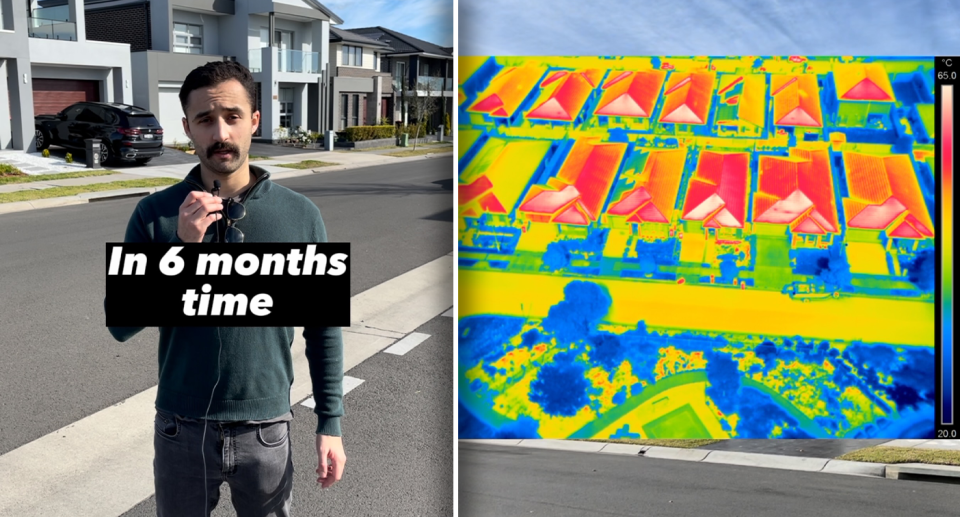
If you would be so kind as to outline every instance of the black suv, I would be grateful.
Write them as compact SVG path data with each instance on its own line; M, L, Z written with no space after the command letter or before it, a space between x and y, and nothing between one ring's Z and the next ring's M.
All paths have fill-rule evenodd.
M85 139L96 138L100 139L100 163L104 164L122 159L134 160L142 164L147 162L152 158L163 154L163 130L153 114L139 107L115 103L83 102L74 104L55 115L39 115L35 117L36 139L36 148L41 151L53 145L74 149L85 150Z

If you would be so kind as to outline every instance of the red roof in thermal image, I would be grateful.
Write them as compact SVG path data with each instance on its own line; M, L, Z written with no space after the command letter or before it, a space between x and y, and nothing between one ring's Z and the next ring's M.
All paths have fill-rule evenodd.
M818 127L823 127L819 95L819 86L815 75L773 75L771 79L771 93L774 98L774 120L776 125Z
M689 183L682 219L703 221L704 226L716 228L722 227L743 228L745 223L749 176L749 154L745 152L737 153L723 153L705 150L701 155L696 173Z
M792 230L796 232L816 234L839 233L839 227L832 174L827 150L804 150L793 148L789 157L761 156L759 163L759 189L754 198L754 221L759 222L790 225Z
M549 75L540 85L543 91L535 103L535 107L525 115L529 119L540 119L564 121L572 121L580 111L592 91L598 83L603 74L602 70L586 70L584 71L556 71Z
M666 75L662 70L652 70L644 72L635 72L627 71L612 75L602 87L605 91L598 106L595 115L612 116L649 117L653 111Z
M610 215L627 216L627 222L652 222L665 223L669 222L673 211L682 176L687 149L675 149L673 150L655 150L650 152L641 175L635 187L623 193L619 200L611 205L607 212Z
M486 113L495 117L510 117L534 87L546 68L534 66L524 66L522 67L510 67L497 74L492 80L488 88L478 96L478 101L467 109L471 112Z
M526 199L518 210L535 221L585 225L597 220L601 210L618 170L627 145L623 143L600 143L592 140L578 140L574 145L557 175L547 186L539 185L532 187Z
M877 62L868 64L856 63L854 64L838 64L834 66L833 74L838 96L841 100L877 101L894 102L894 93L889 78L883 66Z
M695 73L686 73L672 74L667 82L664 103L659 122L687 124L705 124L709 112L715 80L715 72L697 72Z
M527 184L550 148L551 142L531 140L509 140L491 137L460 177L462 182L458 186L460 213L471 216L478 216L483 213L507 214L516 206Z
M877 156L851 152L843 152L849 196L843 200L848 227L879 230L888 229L891 236L917 239L933 237L933 226L913 167L908 155Z

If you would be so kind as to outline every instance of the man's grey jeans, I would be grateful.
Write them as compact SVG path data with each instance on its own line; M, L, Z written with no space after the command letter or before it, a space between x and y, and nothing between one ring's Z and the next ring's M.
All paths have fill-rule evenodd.
M154 463L155 485L158 517L207 516L217 506L220 496L219 487L225 481L230 485L232 502L239 517L289 516L292 497L293 467L289 433L289 421L248 425L201 421L178 417L158 410L155 420L155 458ZM205 452L206 466L206 498L205 502L203 458L201 454L201 446ZM205 442L201 444L204 424L207 426Z

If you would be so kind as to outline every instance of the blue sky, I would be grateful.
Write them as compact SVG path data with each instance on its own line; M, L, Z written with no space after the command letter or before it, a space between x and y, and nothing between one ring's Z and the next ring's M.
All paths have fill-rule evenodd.
M953 55L960 49L960 0L903 0L871 3L860 0L595 0L591 2L567 0L459 0L458 55L795 55Z
M322 4L330 9L345 22L335 27L343 29L376 26L381 26L445 47L453 46L453 0L319 0Z

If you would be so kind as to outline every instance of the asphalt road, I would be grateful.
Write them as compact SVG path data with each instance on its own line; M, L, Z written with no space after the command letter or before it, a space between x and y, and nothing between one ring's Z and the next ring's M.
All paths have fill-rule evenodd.
M126 199L1 215L0 226L0 276L2 287L0 313L0 455L157 384L157 329L147 329L125 343L116 343L106 330L102 306L105 281L105 243L122 241L125 227L138 199ZM319 206L331 241L351 241L351 296L453 251L452 215L452 158L446 157L384 166L323 173L278 182L307 196Z
M316 484L315 418L310 410L297 404L291 431L295 470L293 511L294 515L367 516L449 516L453 514L453 441L452 412L453 318L440 316L428 322L415 331L432 336L402 357L380 352L346 373L365 381L345 396L344 441L347 460L344 476L339 484L322 491ZM221 487L220 503L212 515L218 517L237 515L231 504L229 487L225 482ZM151 497L126 513L123 517L152 517L156 515L156 500Z
M833 517L930 516L956 515L960 493L954 485L747 467L591 453L567 452L474 444L459 444L459 516L464 517L493 516L642 516L646 517L679 516L741 517L750 516L804 517L826 515Z

